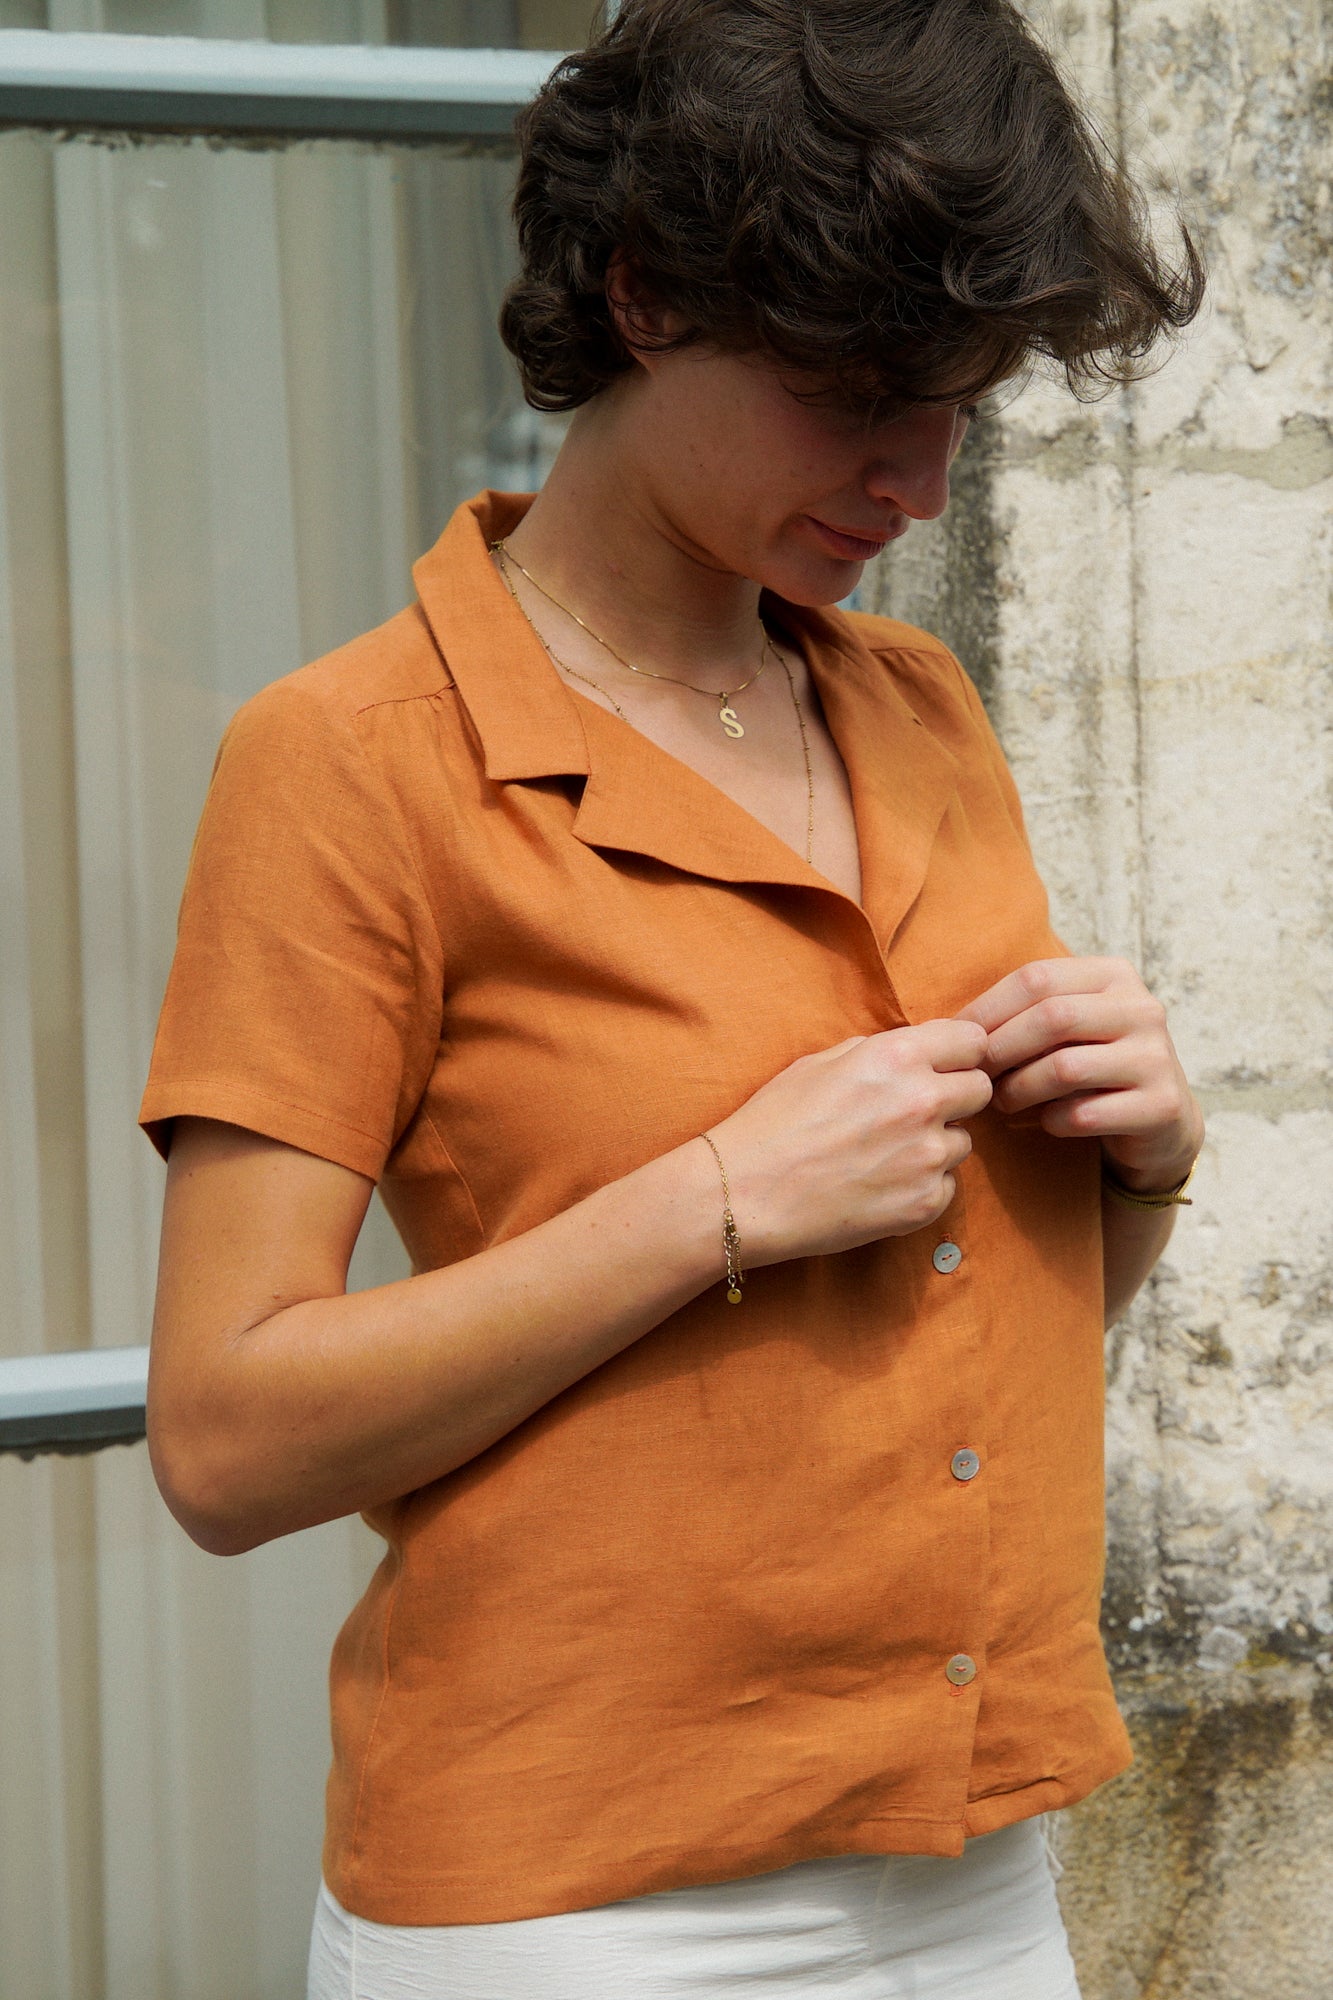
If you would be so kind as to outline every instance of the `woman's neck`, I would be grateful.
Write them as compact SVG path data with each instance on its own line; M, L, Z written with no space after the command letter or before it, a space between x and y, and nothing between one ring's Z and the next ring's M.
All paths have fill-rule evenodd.
M617 398L611 393L578 410L544 486L505 543L537 582L618 650L635 659L673 665L676 672L706 680L755 651L760 589L757 583L719 568L671 519L645 477Z

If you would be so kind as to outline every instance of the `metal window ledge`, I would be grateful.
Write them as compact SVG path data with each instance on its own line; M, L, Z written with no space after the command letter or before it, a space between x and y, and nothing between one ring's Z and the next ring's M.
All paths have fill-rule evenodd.
M74 1453L96 1450L110 1444L134 1442L144 1437L148 1347L119 1349L97 1349L0 1360L0 1451L30 1458L41 1452Z
M515 114L535 93L560 57L557 52L271 43L129 34L4 30L0 32L0 126L88 132L268 139L324 137L400 143L459 141L495 145L510 142Z

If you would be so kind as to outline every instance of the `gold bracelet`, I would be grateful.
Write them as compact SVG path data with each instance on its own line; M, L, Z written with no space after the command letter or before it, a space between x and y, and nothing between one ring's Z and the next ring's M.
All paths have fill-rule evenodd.
M1170 1190L1156 1194L1141 1194L1129 1189L1120 1183L1103 1160L1102 1169L1102 1181L1106 1191L1125 1206L1142 1211L1162 1210L1176 1205L1189 1206L1194 1204L1185 1192L1194 1178L1200 1155L1196 1158L1184 1179Z
M723 1238L726 1261L726 1296L729 1303L736 1305L742 1302L742 1287L745 1275L740 1268L740 1244L730 1200L729 1184L724 1164L712 1138L706 1132L701 1135L712 1150L720 1171L724 1190Z

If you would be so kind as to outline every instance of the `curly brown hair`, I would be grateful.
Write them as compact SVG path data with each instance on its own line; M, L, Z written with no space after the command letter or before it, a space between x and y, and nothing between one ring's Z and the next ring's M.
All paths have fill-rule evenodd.
M689 330L661 347L698 340L732 352L761 351L857 407L967 400L1039 357L1059 363L1076 394L1142 374L1161 336L1190 322L1203 299L1203 266L1187 230L1174 266L1153 243L1143 198L1010 0L630 0L587 48L563 60L518 122L521 157L514 206L523 269L502 304L501 335L518 362L528 402L548 411L577 408L633 364L607 300L607 267L619 252L649 296L678 313Z

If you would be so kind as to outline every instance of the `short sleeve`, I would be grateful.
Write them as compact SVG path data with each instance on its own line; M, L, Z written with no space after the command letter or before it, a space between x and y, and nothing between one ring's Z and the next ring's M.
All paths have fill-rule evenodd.
M310 669L271 684L239 709L224 733L189 862L172 962L138 1121L165 1159L173 1117L196 1114L244 1126L378 1179L430 1081L441 1029L443 973L439 933L391 777L372 764L352 715L341 715L309 682Z
M943 696L944 715L935 710L946 731L945 742L970 758L978 748L1003 802L1006 813L1026 848L1031 852L1020 796L1002 747L977 688L955 653L938 637L922 629L874 614L852 613L849 618L855 632L893 671L907 665L916 672L915 687L934 707ZM958 697L966 719L959 733Z
M1004 752L975 684L955 655L949 652L948 657L957 675L965 703L1015 827L1030 852L1030 847L1020 795Z
M1003 749L975 684L955 656L950 654L950 659L957 673L965 703L983 747L997 785L1015 829L1036 869L1019 791ZM1051 938L1060 956L1073 956L1072 950L1059 933L1052 929Z

